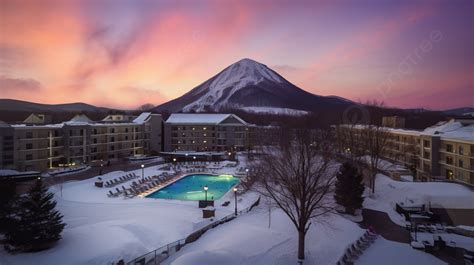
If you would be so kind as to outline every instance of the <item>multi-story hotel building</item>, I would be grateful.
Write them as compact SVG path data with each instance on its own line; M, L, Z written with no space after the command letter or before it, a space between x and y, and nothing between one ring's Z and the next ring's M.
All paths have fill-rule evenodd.
M101 121L97 122L92 121L84 115L77 115L69 121L58 124L43 124L39 125L21 124L10 124L0 123L0 168L15 169L21 171L41 171L67 164L74 164L89 163L96 160L109 160L122 159L133 156L139 156L157 154L161 151L161 139L162 119L160 114L143 113L131 120L128 116L122 119L115 114L113 118L108 117Z
M383 152L384 158L406 166L416 172L415 177L419 180L450 180L470 185L474 185L474 120L452 120L439 123L422 131L390 128L385 128L388 136L388 140ZM350 128L359 129L364 126L342 126L346 129Z
M222 151L240 151L247 150L250 145L250 135L253 125L247 123L235 115L231 114L171 114L164 124L164 152L185 151L196 152L213 151L217 152Z

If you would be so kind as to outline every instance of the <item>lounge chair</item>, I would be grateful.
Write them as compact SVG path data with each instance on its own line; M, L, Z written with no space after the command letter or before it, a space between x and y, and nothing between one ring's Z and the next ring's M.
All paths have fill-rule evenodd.
M134 191L129 190L125 190L124 192L124 196L127 197L131 198L136 196L136 193L132 192Z
M117 194L120 194L121 192L118 187L117 189L116 187Z

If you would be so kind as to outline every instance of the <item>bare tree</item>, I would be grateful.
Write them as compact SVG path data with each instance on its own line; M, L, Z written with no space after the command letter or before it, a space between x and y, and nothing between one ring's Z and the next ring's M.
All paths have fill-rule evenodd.
M268 147L256 166L257 170L256 182L254 186L256 190L273 201L290 219L298 231L298 257L300 261L304 260L305 238L312 221L333 210L334 205L330 195L333 189L334 174L331 170L331 153L328 149L329 142L321 140L321 133L316 136L308 130L297 130L288 134L282 133L287 136L287 141L282 141L279 147Z
M386 128L381 126L373 125L364 125L360 131L360 142L362 149L366 154L368 159L367 163L369 168L369 184L373 195L375 191L375 181L377 173L379 169L381 160L385 156L386 152L386 148L388 147L390 134Z
M148 111L155 107L156 106L150 103L145 103L147 104L144 104L137 108L137 110L142 111Z

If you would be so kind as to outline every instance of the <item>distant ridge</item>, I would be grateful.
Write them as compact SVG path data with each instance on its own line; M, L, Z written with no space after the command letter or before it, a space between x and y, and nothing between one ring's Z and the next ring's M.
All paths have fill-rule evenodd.
M56 112L60 111L73 112L79 112L83 111L92 112L105 112L109 110L108 108L98 107L89 104L77 102L78 103L53 104L44 104L31 102L12 99L0 99L0 111L17 111L40 112Z

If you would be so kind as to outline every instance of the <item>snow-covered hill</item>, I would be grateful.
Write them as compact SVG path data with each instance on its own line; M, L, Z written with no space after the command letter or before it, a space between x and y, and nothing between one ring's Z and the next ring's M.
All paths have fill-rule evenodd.
M163 104L157 107L158 110L167 110L171 112L191 112L220 111L228 109L260 110L271 109L272 112L303 113L300 111L313 111L336 106L346 106L353 103L345 99L336 97L325 97L312 94L305 91L297 87L269 68L265 65L250 59L243 59L226 68L216 75L177 99L171 101Z

